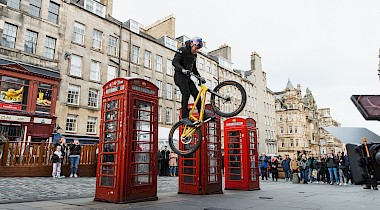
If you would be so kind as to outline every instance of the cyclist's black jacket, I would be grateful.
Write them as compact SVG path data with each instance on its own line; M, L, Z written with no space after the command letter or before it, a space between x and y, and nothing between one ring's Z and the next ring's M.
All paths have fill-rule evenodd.
M175 77L189 77L182 73L182 69L190 70L191 71L196 75L200 75L196 67L196 60L197 56L196 54L192 54L191 51L190 40L189 40L185 42L185 46L179 48L175 54L174 58L172 63L175 68Z

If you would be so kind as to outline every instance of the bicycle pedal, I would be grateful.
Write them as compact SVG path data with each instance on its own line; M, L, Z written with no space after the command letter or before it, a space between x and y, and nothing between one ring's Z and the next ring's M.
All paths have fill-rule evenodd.
M194 122L193 125L194 126L198 125L202 122L198 120L199 121Z

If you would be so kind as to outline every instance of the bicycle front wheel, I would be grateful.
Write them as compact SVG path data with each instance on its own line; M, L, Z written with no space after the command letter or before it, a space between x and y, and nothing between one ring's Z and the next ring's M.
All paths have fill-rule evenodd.
M214 89L211 95L211 106L215 113L223 117L232 117L237 115L244 109L246 102L246 93L244 87L236 81L225 81L218 84Z
M200 127L194 127L188 126L181 122L176 122L178 123L174 124L170 131L169 136L169 145L174 152L179 155L184 156L190 155L192 154L200 147L202 138L202 133Z

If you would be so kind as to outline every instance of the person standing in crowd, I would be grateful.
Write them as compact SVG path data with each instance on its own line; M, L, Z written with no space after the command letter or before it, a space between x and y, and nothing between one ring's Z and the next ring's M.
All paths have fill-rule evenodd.
M162 155L160 151L158 151L158 175L161 176L162 176Z
M293 179L293 175L294 173L298 175L299 161L298 163L297 157L295 154L292 160L291 158L290 164L291 174L290 178L291 176L291 180Z
M52 156L53 169L52 173L52 177L56 178L60 178L61 170L61 163L62 157L61 146L57 146L56 145L55 150Z
M313 173L314 168L315 170L314 164L314 160L313 156L310 155L307 160L308 172L308 179L310 182L311 184L314 180Z
M344 157L345 163L345 167L346 165L344 172L346 175L346 183L347 185L350 179L352 184L353 183L350 171L350 165L348 157L347 152L346 152L343 157Z
M61 177L59 178L64 178L63 172L62 168L64 163L64 159L66 155L67 146L66 141L64 137L61 137L58 141L54 146L54 151L57 146L61 146L61 149L62 155L60 169L61 173Z
M301 179L303 180L303 184L308 184L307 171L308 170L307 166L307 162L308 162L306 158L306 156L307 155L303 154L301 160L299 162L299 167L301 174Z
M164 176L168 176L169 165L169 161L170 157L169 159L170 152L167 148L167 146L164 146L164 148L161 152L162 156L162 175Z
M330 185L333 185L334 183L334 178L337 185L339 184L338 177L337 168L337 164L338 160L337 159L334 155L334 153L332 149L329 153L327 158L326 161L327 166L330 177Z
M316 166L317 170L317 183L321 182L323 183L327 182L325 180L325 171L327 170L326 163L323 157L320 156L318 159Z
M345 162L345 160L342 152L338 152L338 162L339 178L340 182L339 185L347 185L347 178L344 173L346 167Z
M277 157L273 157L270 165L272 176L272 181L276 181L277 183L279 175L278 174L278 161Z
M70 177L77 177L77 174L80 157L81 151L81 146L78 140L76 139L74 139L74 140L71 144L69 148L70 152L69 159L70 157Z
M262 153L262 154L259 158L260 167L261 171L262 180L264 180L264 176L267 181L268 179L267 169L268 165L268 158L265 153Z
M174 153L174 151L171 151L169 157L170 158L169 162L170 172L170 176L176 176L177 159L177 155L178 154Z
M287 181L289 181L290 175L290 162L289 155L285 155L285 160L284 158L281 163L284 173L286 182Z

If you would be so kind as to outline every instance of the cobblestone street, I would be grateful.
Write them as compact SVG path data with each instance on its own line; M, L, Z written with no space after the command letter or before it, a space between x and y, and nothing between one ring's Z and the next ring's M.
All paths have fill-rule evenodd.
M92 177L64 178L59 179L50 177L43 177L31 178L25 177L23 178L0 178L0 204L36 201L57 200L64 199L83 198L94 197L96 180ZM158 177L158 193L171 192L177 192L178 186L178 177Z

